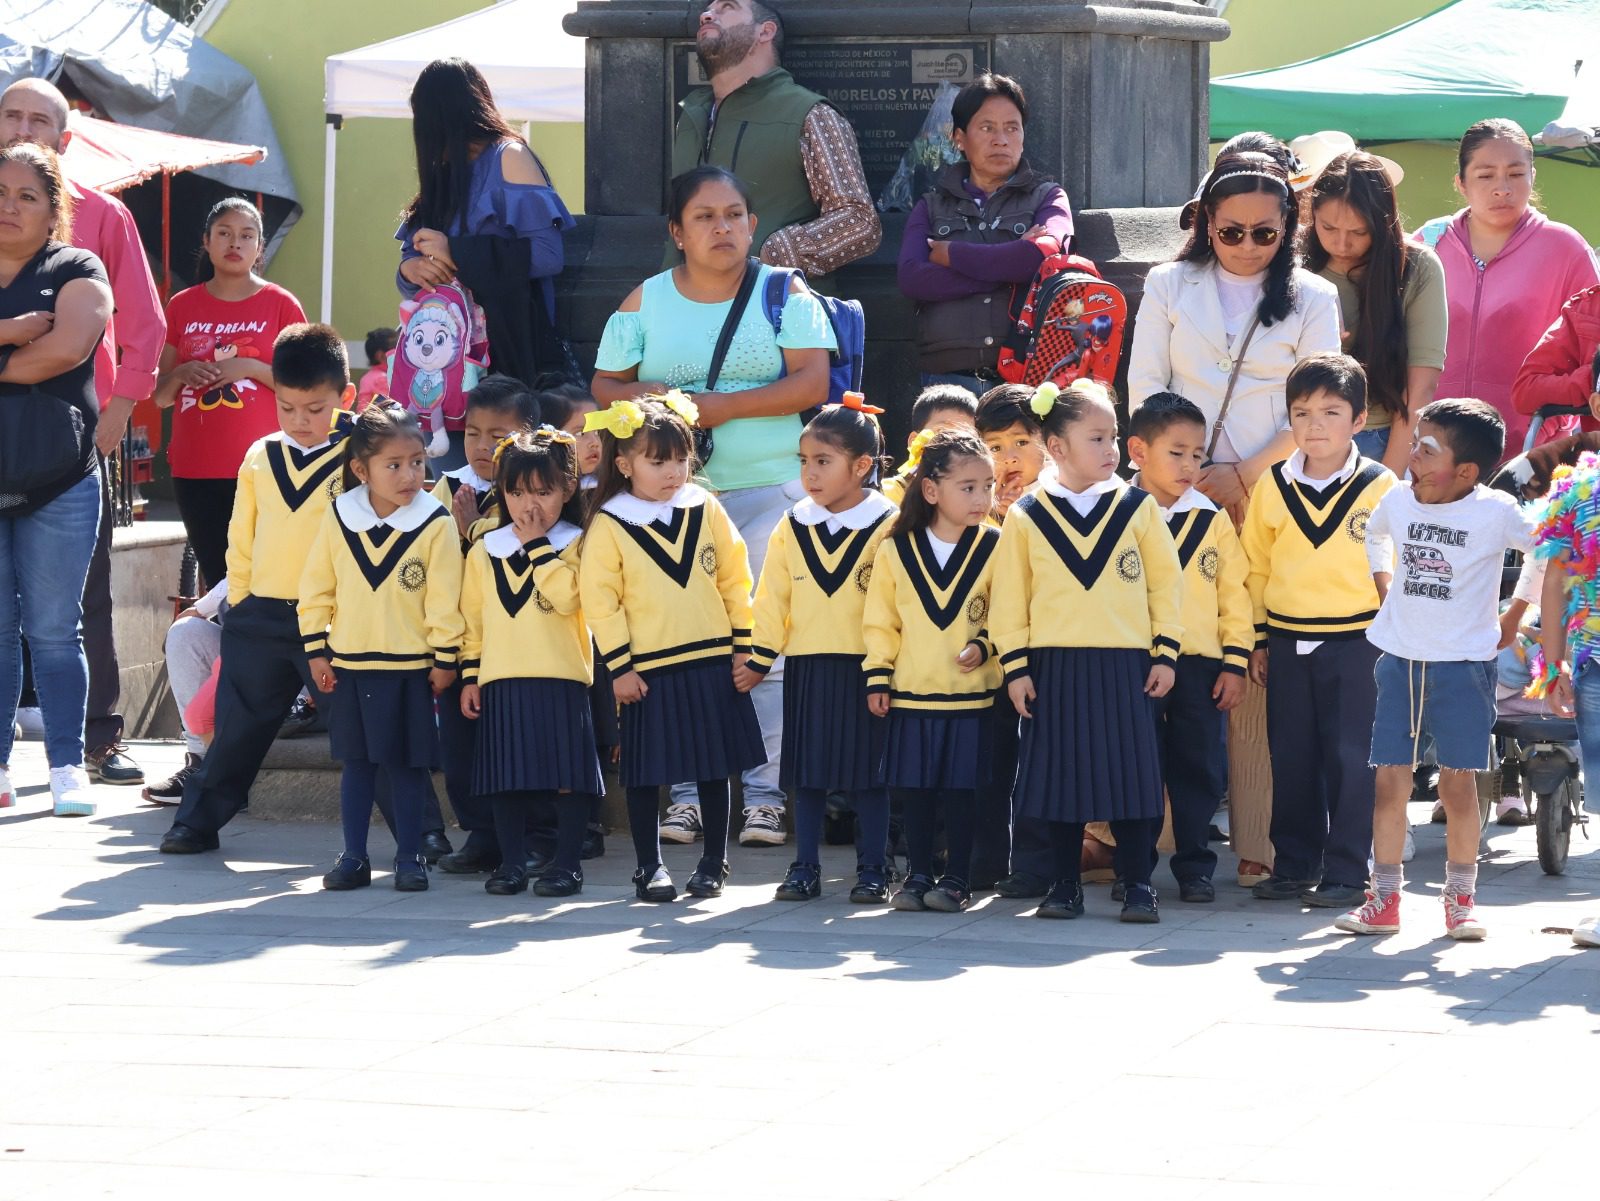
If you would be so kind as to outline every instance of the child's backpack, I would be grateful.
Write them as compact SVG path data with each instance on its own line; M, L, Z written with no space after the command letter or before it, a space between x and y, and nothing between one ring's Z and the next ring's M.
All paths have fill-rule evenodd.
M1115 376L1127 321L1127 300L1119 288L1103 279L1093 261L1061 251L1053 239L1040 239L1040 245L1047 253L1025 294L1014 294L1011 315L1014 325L998 356L997 371L1007 382L1034 386L1049 379L1062 387L1085 376L1109 384Z
M827 314L836 339L837 349L830 354L830 380L827 404L839 403L847 391L860 392L864 365L865 343L865 321L863 308L858 300L835 298L812 292ZM765 286L764 302L766 315L775 332L781 331L783 307L789 294L791 277L798 277L805 288L811 291L803 272L775 267L770 273ZM817 414L814 408L802 414L803 420L808 421Z
M435 409L441 409L448 428L460 428L464 421L467 394L488 370L489 351L484 314L460 280L453 280L400 303L398 344L388 355L389 394L415 414L425 429L431 425Z

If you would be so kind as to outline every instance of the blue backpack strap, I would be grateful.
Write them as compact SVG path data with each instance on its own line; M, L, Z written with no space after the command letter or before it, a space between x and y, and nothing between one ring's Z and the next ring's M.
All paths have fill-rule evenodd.
M766 317L776 333L781 333L782 319L782 312L790 291L791 281L795 273L789 269L781 268L771 268L766 281L764 295Z

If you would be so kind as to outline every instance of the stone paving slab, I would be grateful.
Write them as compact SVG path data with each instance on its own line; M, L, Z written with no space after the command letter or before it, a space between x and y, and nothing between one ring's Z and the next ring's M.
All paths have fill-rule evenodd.
M1331 913L1256 902L1233 886L1226 852L1215 906L1165 905L1159 927L1122 926L1104 887L1091 888L1083 920L1039 923L1030 904L985 896L964 915L910 914L848 905L849 850L828 848L824 898L796 906L770 901L789 851L738 847L724 898L659 907L633 901L625 835L614 835L578 899L489 898L479 877L434 876L428 894L395 895L384 872L366 892L326 895L317 883L338 846L335 827L239 818L218 854L166 859L154 851L172 811L141 804L136 790L97 786L95 818L51 818L39 744L16 750L17 807L0 813L0 1199L354 1197L514 1186L573 1201L716 1201L825 1196L832 1201L942 1201L1014 1191L1099 1192L1126 1201L1343 1201L1378 1187L1464 1201L1526 1201L1592 1189L1587 1152L1600 1136L1593 1047L1600 1024L1600 955L1576 950L1561 931L1600 904L1600 855L1580 839L1563 878L1539 872L1532 829L1490 831L1479 888L1490 939L1472 946L1439 938L1443 828L1419 824L1402 934L1379 942L1336 934ZM182 747L152 742L134 750L153 777L176 767ZM698 851L668 847L668 867L686 877Z

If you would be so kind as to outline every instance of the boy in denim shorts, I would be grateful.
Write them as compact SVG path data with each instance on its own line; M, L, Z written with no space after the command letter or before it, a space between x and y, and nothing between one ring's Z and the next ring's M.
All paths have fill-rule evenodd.
M1335 920L1337 929L1356 934L1384 934L1398 931L1407 802L1419 743L1431 736L1441 765L1439 794L1447 815L1447 856L1444 894L1445 934L1456 940L1478 940L1486 933L1473 913L1480 825L1474 773L1492 767L1497 652L1501 636L1498 596L1506 548L1526 550L1532 545L1533 523L1512 498L1482 485L1504 453L1505 425L1492 406L1475 399L1444 399L1423 408L1409 460L1410 480L1391 489L1374 510L1365 532L1369 560L1382 603L1367 639L1382 652L1375 670L1378 694L1370 759L1377 771L1373 879L1364 904Z

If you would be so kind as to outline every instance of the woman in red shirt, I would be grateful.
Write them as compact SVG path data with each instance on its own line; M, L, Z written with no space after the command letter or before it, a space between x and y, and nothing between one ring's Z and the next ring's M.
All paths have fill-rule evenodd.
M167 453L180 514L207 586L216 585L226 574L227 532L239 468L250 445L279 428L270 365L273 344L282 328L306 320L296 297L256 274L262 251L262 219L256 207L236 196L217 203L207 216L195 286L176 294L166 306L167 344L163 351L155 399L160 408L176 407Z

